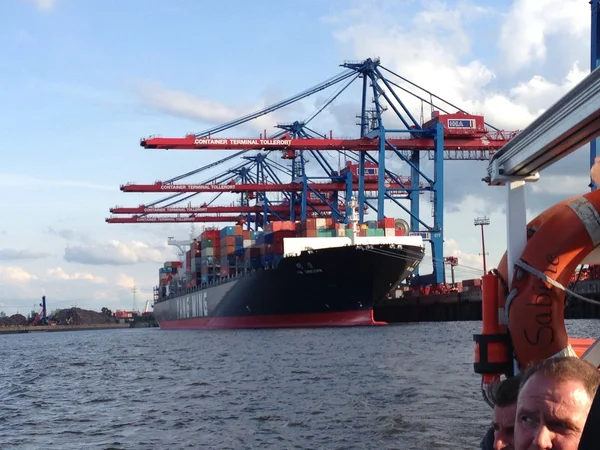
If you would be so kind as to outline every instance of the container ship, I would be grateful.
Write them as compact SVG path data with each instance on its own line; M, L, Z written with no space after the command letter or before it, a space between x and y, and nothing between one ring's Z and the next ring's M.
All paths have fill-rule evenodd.
M351 326L385 325L373 317L373 306L399 284L412 274L423 258L424 246L421 236L405 236L406 229L393 218L367 222L359 228L355 221L351 226L334 222L332 218L312 218L301 222L282 221L266 224L262 232L243 230L242 226L227 226L221 229L205 229L200 236L192 241L183 261L166 262L159 272L160 281L154 292L154 316L162 329L192 329Z

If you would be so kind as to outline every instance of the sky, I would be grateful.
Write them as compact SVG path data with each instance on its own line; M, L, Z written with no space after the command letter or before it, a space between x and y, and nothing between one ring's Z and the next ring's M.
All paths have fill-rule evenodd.
M141 137L156 134L171 138L205 130L300 92L342 72L341 63L379 56L382 65L470 112L484 114L486 121L501 129L517 130L525 127L589 73L590 15L588 0L500 0L495 2L395 0L306 0L302 2L242 1L217 2L138 0L123 1L39 0L6 0L3 4L0 32L0 47L4 49L0 64L0 117L3 133L0 185L4 191L0 224L0 312L28 314L45 294L50 309L74 306L93 310L143 308L158 280L158 269L165 261L177 259L177 251L167 244L167 237L189 238L190 224L106 224L111 206L135 206L162 198L157 194L124 194L118 187L127 182L148 183L171 178L227 156L228 152L145 150L138 145ZM459 257L458 278L474 278L481 266L481 236L472 219L485 214L492 223L485 228L489 267L495 265L506 249L505 188L486 186L481 180L486 174L486 162L449 161L445 164L444 255ZM589 150L584 147L542 173L541 181L527 186L528 214L530 218L563 198L589 190ZM360 91L357 83L313 121L314 129L341 137L358 136L355 116L360 110ZM334 91L325 91L286 108L226 132L225 137L256 136L264 130L274 133L276 123L306 119ZM418 118L422 103L402 91L400 98ZM426 223L431 223L429 195L423 195L421 211ZM387 160L397 173L409 175L408 167L399 160ZM226 165L191 178L190 183L227 170ZM431 170L431 163L424 158L424 171ZM387 110L383 122L395 120ZM194 205L210 200L200 196ZM328 156L338 165L338 156Z

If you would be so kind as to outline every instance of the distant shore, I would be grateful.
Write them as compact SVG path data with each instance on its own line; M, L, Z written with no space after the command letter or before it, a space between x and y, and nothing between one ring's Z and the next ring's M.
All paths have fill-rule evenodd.
M78 331L100 329L110 329L131 328L130 323L106 323L104 324L67 325L39 325L35 326L23 325L15 325L0 327L0 334L14 334L36 332L48 332L71 331Z

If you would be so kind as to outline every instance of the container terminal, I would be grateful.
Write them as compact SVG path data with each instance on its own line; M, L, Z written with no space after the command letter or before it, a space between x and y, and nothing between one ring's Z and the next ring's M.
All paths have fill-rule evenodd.
M416 265L408 274L401 264L387 294L372 296L372 323L438 320L481 320L481 277L486 270L463 266L456 256L444 256L444 172L446 164L457 165L466 160L486 161L518 134L519 130L502 130L486 122L484 116L468 112L384 66L378 57L362 61L342 63L342 72L293 96L248 115L201 132L173 138L151 136L142 138L139 145L147 150L186 150L227 153L225 157L177 176L147 184L126 183L119 188L126 193L164 193L164 198L132 207L114 207L106 221L111 224L204 223L203 233L184 241L168 240L181 249L181 261L166 263L160 270L154 310L161 299L184 296L215 287L225 291L253 271L277 268L285 259L284 242L298 239L349 240L350 235L366 239L360 248L370 245L368 239L395 239L419 237L428 251L421 264L407 260L409 266ZM330 94L305 120L274 124L275 132L246 137L232 137L243 133L234 128L324 91ZM312 123L344 93L360 90L361 108L356 116L357 134L355 138L334 137L334 131L324 132ZM598 269L591 265L574 275L573 285L589 294L597 291ZM171 318L207 312L200 295L173 303L189 302L188 311L164 312ZM576 317L597 317L598 311L593 307L576 304L567 307L567 314ZM454 271L473 274L470 278L455 282ZM318 281L344 286L344 278ZM228 205L214 204L223 195L230 197ZM211 171L211 175L192 181L188 178ZM215 175L213 169L226 164L224 171ZM310 250L308 245L296 250L302 255ZM268 293L285 299L288 292ZM419 120L411 111L420 106ZM214 300L208 309L216 308L220 300ZM453 279L447 280L447 266ZM224 228L213 225L232 223ZM225 229L236 229L231 235ZM422 208L427 201L431 208Z

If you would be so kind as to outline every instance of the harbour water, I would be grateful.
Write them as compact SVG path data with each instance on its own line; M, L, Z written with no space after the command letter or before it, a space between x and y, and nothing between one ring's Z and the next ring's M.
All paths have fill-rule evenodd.
M477 448L492 415L480 394L480 378L472 372L473 334L479 332L481 322L447 322L441 323L406 324L374 328L326 329L175 331L152 329L98 330L57 333L37 333L0 336L0 433L3 449L153 449L162 448L253 449L419 449ZM567 321L571 336L597 336L596 320Z

